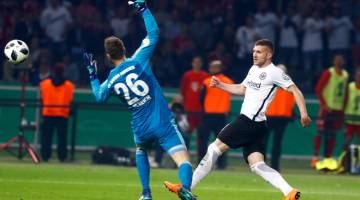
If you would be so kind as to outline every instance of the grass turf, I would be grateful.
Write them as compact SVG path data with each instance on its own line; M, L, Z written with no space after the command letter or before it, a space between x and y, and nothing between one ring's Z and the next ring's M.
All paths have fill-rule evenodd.
M0 163L0 200L112 200L137 200L141 190L135 168L130 168L107 166L90 165L81 163L79 164L61 164L55 163L35 165L24 162L5 162ZM201 183L194 193L198 195L200 200L277 200L282 199L282 194L258 177L243 167L240 169L225 171L215 171ZM289 169L284 172L285 178L291 183L302 190L302 200L337 200L341 199L352 200L356 200L360 199L360 177L355 176L341 175L320 174L307 170L301 170ZM178 199L175 195L165 190L162 184L163 180L177 181L177 170L156 169L151 172L152 188L154 200L165 200Z

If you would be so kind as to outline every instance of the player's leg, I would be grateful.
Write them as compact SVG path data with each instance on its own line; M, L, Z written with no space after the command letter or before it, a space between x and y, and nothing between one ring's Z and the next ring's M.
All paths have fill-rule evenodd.
M59 117L55 120L57 120L56 124L57 134L57 151L58 159L62 162L66 161L67 155L67 119L63 117Z
M172 184L166 181L164 183L167 188L171 191L175 193L183 200L195 200L196 198L191 192L190 188L192 180L192 167L185 143L180 132L177 127L174 121L162 130L158 131L166 134L162 134L158 139L160 144L165 151L170 155L178 167L178 177L181 183L182 184Z
M313 142L314 146L313 153L313 157L310 164L312 168L315 168L318 161L319 152L321 143L322 137L324 134L324 127L325 119L324 121L325 115L325 110L320 110L319 117L319 118L317 121L317 135L314 137Z
M209 145L206 155L204 156L197 167L194 172L193 177L191 188L192 189L194 189L198 184L203 179L210 173L216 163L218 159L222 154L230 149L230 147L217 138L214 142Z
M262 153L258 152L252 152L247 158L251 170L260 176L267 182L271 184L273 186L278 189L286 196L294 189L283 179L284 178L280 175L281 174L269 166L264 162L264 157Z
M278 122L276 125L274 129L274 133L272 150L271 157L271 167L276 170L279 171L280 171L280 160L282 148L282 143L285 130L288 123L288 120L286 119L280 119L276 121Z
M136 148L136 156L135 154L136 160L136 164L138 172L138 173L142 187L142 196L139 198L142 200L151 200L152 198L150 186L150 166L147 154L146 145L143 144L145 143L140 143L135 137L135 143L137 143Z
M216 123L215 129L213 131L215 135L216 138L218 135L226 124L227 124L227 119L226 115L220 115L214 122L215 125ZM217 165L218 169L226 169L227 165L227 152L223 152L219 158L217 162Z
M198 159L198 163L200 163L202 158L204 157L207 151L208 143L211 131L214 125L210 120L212 119L208 116L204 116L202 119L202 121L198 129L197 136L197 141Z
M41 154L43 161L47 161L51 158L52 148L51 150L52 143L52 139L55 126L54 123L53 117L43 117L42 131L41 140Z
M248 143L244 146L243 155L250 167L251 171L252 171L262 177L265 181L269 183L273 186L281 191L284 195L286 200L295 200L300 198L300 192L296 189L292 188L284 179L280 174L280 173L269 166L264 162L265 144L265 137L267 133L267 126L263 123L253 123L252 128L252 135L248 137L252 138L252 141Z
M353 137L355 130L356 132L356 127L355 125L347 124L346 123L345 136L345 141L343 146L343 150L346 151L348 150L350 144Z

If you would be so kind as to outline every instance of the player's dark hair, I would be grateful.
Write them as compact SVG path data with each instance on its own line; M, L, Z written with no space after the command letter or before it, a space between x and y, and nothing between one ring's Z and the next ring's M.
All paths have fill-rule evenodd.
M255 44L255 46L264 46L268 47L271 51L273 53L274 53L274 49L275 51L273 43L269 40L267 39L259 39L261 40L257 40Z
M116 59L120 59L125 56L126 50L122 40L114 36L106 37L104 43L105 53L109 54L110 58L116 60Z

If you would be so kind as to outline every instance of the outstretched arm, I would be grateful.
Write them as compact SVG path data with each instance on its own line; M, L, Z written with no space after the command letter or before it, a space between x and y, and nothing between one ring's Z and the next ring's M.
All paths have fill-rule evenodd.
M140 63L144 63L145 62L149 59L153 52L157 43L159 36L159 29L155 19L150 10L145 7L143 10L140 10L141 14L143 18L147 34L145 38L143 40L140 47L138 48L132 57L132 59L136 60Z
M213 76L212 76L210 84L210 87L216 87L228 92L232 94L243 96L245 95L246 87L244 85L240 84L228 84L220 81L217 77Z
M301 123L303 127L307 127L310 124L311 120L309 116L308 115L307 111L304 97L302 93L299 89L295 84L291 85L286 89L294 95L295 101L299 109L301 117Z

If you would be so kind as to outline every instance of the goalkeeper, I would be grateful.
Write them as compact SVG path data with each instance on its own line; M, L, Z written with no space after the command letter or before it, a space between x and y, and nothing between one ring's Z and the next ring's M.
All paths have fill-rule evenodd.
M192 167L189 161L189 156L181 135L176 125L172 114L162 93L161 88L152 71L149 65L150 59L159 37L159 31L158 26L153 16L147 7L144 0L135 0L128 3L136 8L144 19L147 35L143 40L140 46L131 58L126 58L125 54L126 52L122 40L113 36L106 38L104 42L105 52L108 59L114 64L115 68L111 70L107 79L101 85L97 78L96 69L96 61L92 59L92 54L84 53L84 57L90 77L92 90L97 101L100 102L106 101L110 94L117 96L125 103L132 114L131 124L136 146L136 160L138 172L142 186L142 192L140 200L152 200L149 177L150 175L150 170L146 146L150 141L157 140L162 147L172 158L176 163L179 168L178 175L182 185L177 192L178 196L183 200L196 200L196 197L191 193L190 188L192 180Z

